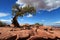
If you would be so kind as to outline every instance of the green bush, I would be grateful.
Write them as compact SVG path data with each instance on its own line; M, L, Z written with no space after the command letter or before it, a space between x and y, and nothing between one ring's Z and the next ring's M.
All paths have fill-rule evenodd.
M36 25L43 26L43 24L37 23L34 24Z
M2 27L6 25L8 25L4 22L0 21L0 27Z

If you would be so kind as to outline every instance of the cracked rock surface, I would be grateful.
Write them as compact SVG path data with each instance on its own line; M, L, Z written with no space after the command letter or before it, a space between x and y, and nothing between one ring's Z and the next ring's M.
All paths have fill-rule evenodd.
M60 29L59 28L55 28L51 29L51 27L40 27L37 29L38 28L33 28L32 26L32 28L28 30L29 29L22 29L22 30L19 28L6 27L0 27L0 40L60 40Z

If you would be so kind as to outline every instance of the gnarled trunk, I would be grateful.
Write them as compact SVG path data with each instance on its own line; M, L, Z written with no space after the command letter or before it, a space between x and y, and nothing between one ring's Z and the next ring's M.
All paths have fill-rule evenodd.
M15 16L12 21L12 24L14 24L14 27L20 27L18 21L17 20L17 16Z

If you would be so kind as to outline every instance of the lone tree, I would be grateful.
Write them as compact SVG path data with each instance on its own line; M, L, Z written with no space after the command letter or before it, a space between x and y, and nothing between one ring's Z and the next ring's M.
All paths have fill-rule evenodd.
M16 4L14 6L13 4L12 11L13 19L12 20L12 24L14 24L14 27L20 27L18 22L17 19L18 17L22 17L28 15L29 14L33 14L34 15L36 11L36 9L34 7L30 6L29 5L24 7L20 7L20 5Z

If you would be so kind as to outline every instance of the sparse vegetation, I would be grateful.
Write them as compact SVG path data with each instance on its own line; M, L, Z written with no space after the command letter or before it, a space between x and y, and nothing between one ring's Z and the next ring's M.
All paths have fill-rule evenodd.
M34 26L38 28L41 26L43 26L43 24L37 23L35 23Z
M34 24L36 25L43 26L43 24L37 23Z
M0 21L0 27L2 27L6 25L8 25L4 22Z

